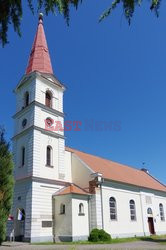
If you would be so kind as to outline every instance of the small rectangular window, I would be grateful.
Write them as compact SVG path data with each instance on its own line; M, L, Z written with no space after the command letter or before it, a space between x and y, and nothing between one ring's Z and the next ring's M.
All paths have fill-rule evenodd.
M65 214L65 204L61 204L60 207L60 214Z
M47 146L46 160L46 164L47 166L51 166L51 147L49 146Z
M22 150L22 164L20 165L24 166L25 162L25 147L23 147Z

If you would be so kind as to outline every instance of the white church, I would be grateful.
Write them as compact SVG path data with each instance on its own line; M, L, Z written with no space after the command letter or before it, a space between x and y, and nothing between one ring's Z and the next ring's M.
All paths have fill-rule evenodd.
M15 181L13 206L11 214L14 218L7 223L7 234L9 238L14 232L15 240L32 242L61 241L70 241L87 240L90 232L94 228L103 229L110 234L113 238L118 237L147 236L153 234L166 234L166 186L150 175L146 169L137 169L127 166L71 148L65 147L65 142L64 131L61 129L57 130L51 129L56 122L60 122L63 126L64 122L63 101L63 94L65 90L65 86L54 76L44 31L42 14L40 16L37 31L30 55L28 65L24 76L15 88L16 102L16 112L13 117L15 126L13 140L14 161L15 165L14 171Z

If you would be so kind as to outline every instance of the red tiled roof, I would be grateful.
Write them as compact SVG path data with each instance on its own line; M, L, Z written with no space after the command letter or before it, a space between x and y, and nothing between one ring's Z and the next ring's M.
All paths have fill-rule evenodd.
M139 187L143 187L147 188L166 192L166 186L158 181L150 175L146 173L143 171L118 163L96 156L89 154L70 148L66 147L66 150L71 152L75 154L95 172L97 172L102 173L103 177L111 180L134 185Z
M30 73L34 71L38 71L44 73L49 73L53 74L53 72L50 57L49 53L46 39L44 30L43 25L42 15L39 16L39 21L37 30L36 34L32 48L29 59L28 65L26 70L26 74Z
M71 193L73 194L88 195L89 193L85 191L81 188L74 184L70 184L70 185L62 189L56 193L56 195L60 195L71 194Z

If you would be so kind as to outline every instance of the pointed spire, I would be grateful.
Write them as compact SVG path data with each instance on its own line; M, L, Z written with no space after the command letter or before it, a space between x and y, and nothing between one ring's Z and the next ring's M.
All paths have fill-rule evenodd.
M44 73L48 73L53 74L53 72L50 57L49 53L46 39L43 24L43 15L41 12L39 15L39 19L38 26L36 34L32 48L29 59L28 65L26 70L26 74L28 74L34 71L38 71Z

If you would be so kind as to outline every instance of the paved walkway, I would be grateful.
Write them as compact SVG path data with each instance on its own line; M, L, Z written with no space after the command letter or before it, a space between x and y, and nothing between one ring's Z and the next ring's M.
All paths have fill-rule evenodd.
M26 243L22 243L16 242L12 243L8 242L3 243L3 246L0 247L0 250L41 250L53 250L51 249L60 250L89 250L93 249L98 250L133 250L149 250L153 249L158 250L166 250L166 245L162 245L158 243L154 242L140 241L136 241L138 242L122 243L113 244L91 245L33 245Z

